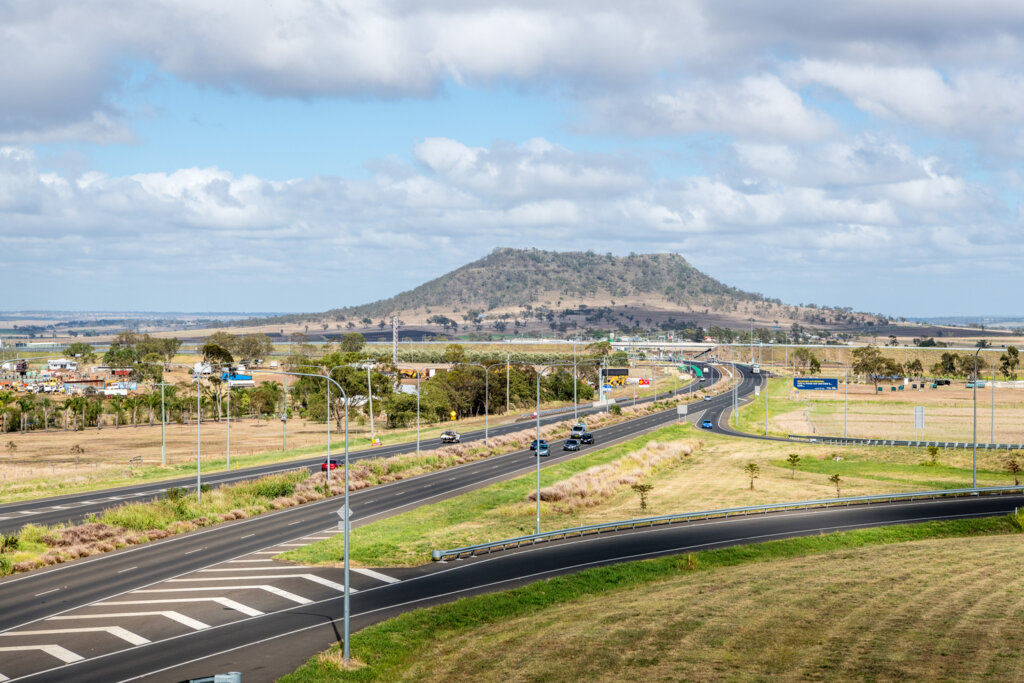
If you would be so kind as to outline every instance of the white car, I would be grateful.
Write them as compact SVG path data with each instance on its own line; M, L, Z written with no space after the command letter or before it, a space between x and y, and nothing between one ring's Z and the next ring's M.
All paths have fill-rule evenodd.
M442 433L441 438L441 443L461 443L461 435L457 432L453 430L447 430Z

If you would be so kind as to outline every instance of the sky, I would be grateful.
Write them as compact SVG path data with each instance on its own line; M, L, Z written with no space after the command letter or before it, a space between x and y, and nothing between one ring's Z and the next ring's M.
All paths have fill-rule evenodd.
M1024 272L1021 196L1024 178L1024 3L1011 1L835 0L825 3L721 0L395 1L277 0L273 2L0 0L0 258L5 294L1 309L251 311L320 311L389 297L503 247L635 253L672 252L727 284L792 303L814 303L907 317L1024 313L1018 289Z

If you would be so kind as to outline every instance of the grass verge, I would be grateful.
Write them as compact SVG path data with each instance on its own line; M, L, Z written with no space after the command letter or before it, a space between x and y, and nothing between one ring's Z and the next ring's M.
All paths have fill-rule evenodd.
M767 542L597 568L504 592L463 599L450 604L417 610L369 627L352 636L352 656L365 666L342 671L337 647L310 659L302 668L280 680L284 683L321 681L456 680L467 676L479 680L512 680L620 680L634 677L655 680L667 674L669 678L764 680L776 676L787 678L836 678L840 672L829 666L829 655L836 660L839 649L851 649L856 657L865 637L887 643L883 650L894 658L909 655L896 640L885 640L907 622L863 613L867 633L850 628L831 652L826 648L824 669L808 644L806 656L795 650L798 638L805 638L820 646L823 634L807 626L809 611L841 624L852 603L846 603L842 578L830 579L838 562L849 562L862 551L870 561L883 555L869 549L921 541L917 554L926 560L937 552L928 543L949 539L1004 536L1020 529L1004 517L890 526ZM934 571L949 574L959 587L971 580L987 591L986 568L938 566ZM883 583L905 580L908 572L928 565L917 561L876 578ZM816 603L819 592L802 589L798 579L806 576L826 579L820 594L828 603ZM870 664L850 672L849 678L903 678L882 673ZM560 633L590 627L585 643L564 644ZM751 659L783 650L790 654L759 668L750 666ZM1007 553L1018 585L1019 539L1013 539ZM643 613L665 608L664 622L636 623ZM768 611L747 611L751 601L777 603ZM778 637L780 628L793 629L793 641ZM714 655L720 668L705 669L709 653ZM986 603L983 610L991 625L994 607ZM912 552L908 546L887 553L892 556ZM791 596L786 605L778 606L780 595ZM922 598L931 608L932 591ZM758 566L773 562L770 573ZM950 556L964 557L955 546ZM833 603L846 607L828 612ZM687 639L700 647L683 647ZM1022 655L1015 655L1018 672ZM1012 640L1006 649L1016 653ZM1010 596L1009 606L1020 604Z

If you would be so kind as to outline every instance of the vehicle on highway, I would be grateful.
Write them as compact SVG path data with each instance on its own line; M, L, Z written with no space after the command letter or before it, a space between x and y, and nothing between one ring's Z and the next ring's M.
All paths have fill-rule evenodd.
M571 438L564 441L562 450L567 451L580 451L581 442L575 438Z
M442 433L441 438L441 443L461 443L461 435L457 432L453 430L447 430Z
M760 374L760 369L758 364L753 364L751 368L752 373L755 374Z
M536 439L532 441L530 446L530 450L536 450L538 445L538 443ZM542 439L541 438L540 443L541 447L545 447L548 445L547 444L546 440Z
M704 419L701 423L701 428L706 429L713 429L713 424L712 420L708 419Z
M586 432L586 425L583 423L579 423L572 426L571 431L571 437L577 437L582 433Z
M711 400L711 396L709 396L705 395L703 399L705 401L709 401Z
M550 450L549 446L546 442L542 441L539 448L535 450L537 450L537 456L550 456Z
M594 439L593 434L589 432L583 432L577 437L581 444L594 444Z
M321 471L333 470L341 466L341 461L338 459L333 459L333 458L328 461L321 463Z

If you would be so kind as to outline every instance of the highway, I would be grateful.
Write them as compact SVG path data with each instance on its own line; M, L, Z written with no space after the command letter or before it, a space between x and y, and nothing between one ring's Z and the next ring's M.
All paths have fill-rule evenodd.
M66 495L22 501L0 505L0 533L13 534L26 524L51 525L60 523L77 524L85 520L88 516L127 502L150 500L162 496L168 487L195 488L195 476L174 479ZM257 478L261 476L302 468L319 471L325 455L228 471L211 472L202 476L202 483L214 486ZM415 450L415 441L350 452L350 462L362 459L385 457ZM536 423L528 420L489 428L488 435L494 437L530 428ZM547 425L568 419L570 415L563 413L555 415L541 415L541 425ZM484 440L484 429L462 433L464 443ZM332 443L332 458L343 457L344 445L340 434ZM438 438L421 441L421 451L429 451L442 447ZM578 412L582 417L602 410L588 405L579 407ZM713 384L720 377L713 368L708 381ZM661 399L671 396L671 391L658 394ZM636 401L642 403L653 401L652 396ZM683 394L688 390L684 387L677 390L676 394ZM619 399L621 405L631 405L624 399Z
M336 533L338 498L308 504L34 572L0 579L0 681L125 680L148 673L147 680L174 681L231 670L243 671L246 680L270 680L289 671L340 638L342 569L299 567L271 560L274 554ZM430 564L411 569L352 570L353 630L406 610L517 585L602 564L729 545L864 526L1004 513L1024 504L1021 495L890 504L722 519L576 539L448 563ZM521 451L350 494L355 526L535 470L535 457L528 451ZM599 448L677 420L673 409L595 431ZM709 400L691 403L689 419L712 418L718 431L734 400L730 391ZM737 391L742 398L763 378L744 372ZM552 442L552 457L542 459L545 465L572 458Z

